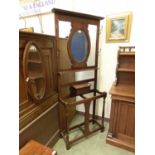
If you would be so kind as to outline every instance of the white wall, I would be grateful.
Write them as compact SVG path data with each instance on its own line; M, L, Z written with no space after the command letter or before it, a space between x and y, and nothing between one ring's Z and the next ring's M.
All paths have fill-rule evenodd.
M99 55L99 64L98 85L98 89L101 91L107 91L108 94L111 86L115 79L115 70L117 61L116 60L118 46L123 45L135 45L135 35L136 37L134 15L135 10L134 1L130 0L108 0L110 1L104 0L64 0L56 0L55 7L68 10L81 12L94 15L105 17L108 15L124 12L131 11L133 12L133 16L130 41L129 43L106 43L105 40L106 29L105 22L106 20L101 21L101 30L99 46L101 51ZM54 23L53 14L48 14L50 15L42 16L42 22L43 32L47 34L54 35ZM25 22L26 20L26 25L27 27L32 26L34 27L35 32L41 32L41 26L40 28L38 17L31 17L24 20L20 20L19 24L19 28L21 28L25 27ZM105 117L110 117L110 110L111 102L109 93L106 100L106 104ZM102 101L100 100L96 110L97 114L101 116L102 105ZM77 79L79 79L86 76L85 73L82 73L78 74ZM82 111L84 110L81 105L77 109L77 110Z
M52 7L50 11L49 9L49 13L38 16L38 15L28 17L20 18L19 23L19 28L32 27L34 28L34 32L47 34L51 35L55 35L54 21L54 17L52 11L51 13ZM73 11L73 7L74 1L72 0L55 0L55 3L53 5L54 8L58 8L62 9L69 10ZM40 23L41 21L41 25Z

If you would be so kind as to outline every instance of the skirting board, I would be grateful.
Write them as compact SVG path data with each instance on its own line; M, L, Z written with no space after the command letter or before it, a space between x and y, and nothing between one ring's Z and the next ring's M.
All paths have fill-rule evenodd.
M106 139L106 143L107 143L120 148L133 152L135 152L135 145L131 143L128 143L120 139L113 137L109 136L109 132Z

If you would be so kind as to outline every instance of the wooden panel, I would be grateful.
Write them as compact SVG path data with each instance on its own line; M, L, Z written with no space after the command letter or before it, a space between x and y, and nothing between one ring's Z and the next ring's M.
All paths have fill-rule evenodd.
M124 68L135 69L135 57L129 57L125 56L127 57L120 57L119 62L119 66L120 68ZM129 63L126 63L127 62Z
M57 53L55 48L57 47L55 45L54 48L51 49L52 55L52 59L53 73L53 82L54 80L53 84L53 88L58 94L58 66Z
M33 41L37 43L42 51L44 62L46 66L45 68L46 72L46 78L48 82L46 84L47 89L46 92L45 97L49 97L50 95L54 95L57 90L57 62L55 46L56 43L54 42L56 41L54 37L46 35L33 33L24 32L20 32L19 34L20 38L19 43L20 50L19 51L19 69L20 73L19 84L20 94L20 98L19 100L21 101L20 104L26 100L28 99L27 96L27 90L26 92L27 86L26 88L23 72L23 53L25 46L29 41ZM33 69L33 66L31 66L31 69ZM34 69L36 70L36 66ZM38 69L40 68L38 67L37 67ZM53 85L50 84L54 83L53 84ZM51 83L50 81L51 79Z
M54 46L55 46L53 42L50 41L53 41L55 38L52 36L51 36L43 34L36 33L24 32L20 32L19 35L20 40L19 41L19 48L24 48L27 42L30 40L38 42L38 43L41 49L42 48L46 48L44 47L49 48L54 48Z
M60 46L59 52L60 50L59 57L59 69L62 69L71 68L71 64L70 60L68 56L67 47L67 41L69 40L61 38L60 40L59 38L59 48ZM74 82L75 80L75 73L71 72L66 73L68 74L65 73L61 74L59 80L59 84L62 85L60 84L65 84L69 82ZM65 116L65 112L64 108L62 104L58 105L60 106L60 125L62 130L65 129L66 129L65 120L66 122ZM59 88L59 92L60 96L66 96L70 94L70 89L69 84L68 86L60 87ZM73 107L69 109L69 121L70 123L72 119L75 114L75 112L76 108L74 107ZM75 98L72 98L69 103L75 101Z
M135 106L131 104L128 104L128 112L127 119L126 123L127 121L126 128L126 133L125 134L129 136L134 138L135 136Z
M112 94L112 97L116 95L119 96L119 100L121 100L121 96L126 97L134 98L135 94L135 89L133 85L130 85L120 84L116 86L114 85L112 86L110 90L110 94Z
M43 58L41 49L40 49L38 44L36 43L38 42L30 41L26 44L23 55L23 68L24 78L26 82L26 85L29 98L36 103L40 103L43 99L45 95L46 88L46 84L45 69ZM32 57L33 54L33 59Z
M19 139L20 139L19 143L20 147L21 147L31 139L35 139L44 144L51 145L49 144L53 145L58 139L59 135L59 126L58 103L58 99L57 76L57 58L55 44L56 46L56 41L54 37L52 36L40 34L24 32L20 32L19 35L19 90L19 97L20 95L19 102L19 124L20 132ZM25 46L29 41L33 41L38 44L42 54L43 60L45 67L46 89L44 98L43 99L40 103L35 103L27 94L27 86L24 78L23 71L23 52L25 48ZM29 67L35 71L40 69L40 65L35 64L38 66L30 65ZM35 58L36 57L35 53L32 53L31 58Z
M129 102L120 101L119 103L120 105L119 104L120 110L118 111L119 115L119 116L117 124L117 133L119 133L132 137L134 137L134 133L135 125L134 126L135 121L133 120L135 120L134 113L135 112L134 109L134 105Z
M120 100L112 100L111 112L110 119L109 129L106 141L107 141L107 143L120 147L126 149L130 151L134 151L135 147L134 145L135 135L135 117L134 104L132 104L132 103Z
M113 95L112 98L114 100L126 101L132 103L130 104L135 104L135 98L132 98L128 96L123 96L123 93L121 96L117 95Z
M53 80L54 75L52 71L54 70L53 68L52 57L51 50L49 49L45 49L47 50L43 50L44 60L46 71L46 95L49 96L53 94L54 88L54 78Z
M39 39L39 35L37 38L34 38L35 34L31 36L34 37L30 40L35 41L39 44L40 49L41 48L54 48L54 44L55 43L51 42L51 37L50 40L48 39L46 39L46 42L41 42L43 41ZM19 48L22 49L24 48L27 43L30 39L25 36L25 38L22 38L20 41Z
M111 138L113 133L113 127L115 122L114 119L114 115L115 107L116 103L115 105L113 101L111 104L110 120L109 123L110 121L109 126L109 131L108 131L110 136L111 133Z
M135 83L135 73L133 72L121 72L121 71L117 73L118 83L121 84L134 85Z
M43 144L51 145L50 142L52 142L52 146L54 144L56 140L58 140L59 133L58 120L58 103L56 103L56 104L47 109L46 111L39 116L34 119L26 126L20 130L19 140L20 142L20 147L21 147L25 144L31 139L33 139Z
M116 80L114 84L113 84L111 88L110 93L112 96L112 101L109 129L106 141L111 144L134 152L135 150L135 98L135 52L133 52L134 46L130 46L128 47L119 47L118 54L118 64L116 68Z
M27 99L27 94L25 82L23 74L22 66L23 67L21 60L19 62L19 93L20 91L19 96L19 103L21 103L27 100L28 98Z
M120 101L119 104L119 109L118 113L119 117L118 115L117 129L117 133L120 133L125 134L126 132L127 117L128 109L128 105L126 104L121 103L124 101Z
M29 102L25 102L26 105L23 110L21 110L19 114L20 114L19 122L20 124L19 126L21 130L24 126L25 126L30 122L34 120L37 117L43 112L47 109L52 105L58 101L58 96L56 95L54 96L53 96L45 100L40 104L36 104L32 102L28 101Z

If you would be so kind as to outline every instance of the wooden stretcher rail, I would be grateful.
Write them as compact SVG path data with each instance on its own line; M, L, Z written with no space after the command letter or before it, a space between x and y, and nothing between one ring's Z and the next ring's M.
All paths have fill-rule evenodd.
M63 69L59 70L59 72L60 74L64 72L79 72L87 70L95 70L99 69L95 66L88 66L90 67L77 68L75 68Z
M80 96L84 99L83 100L77 101L69 104L67 103L67 99L73 98L69 96L68 96L64 98L59 98L60 101L63 105L71 107L71 106L75 106L83 103L89 102L93 100L95 100L99 98L104 97L105 98L106 97L106 93L105 92L101 92L97 90L91 90L89 93L95 92L93 93L97 93L100 95L95 95L91 97L87 97L83 95L78 95Z
M69 95L67 95L60 98L65 101L66 103L67 101L67 100L72 98L80 96L80 95L73 96ZM85 93L82 94L96 93L94 92L97 90L94 89L90 90L89 92Z
M85 125L85 122L83 122L79 124L73 126L68 129L70 131L75 129L78 128L82 131L83 135L79 135L81 136L75 138L71 140L68 139L67 141L67 137L66 137L64 132L61 132L62 138L63 136L64 141L70 145L71 145L77 141L85 137L85 130L81 127ZM91 119L90 118L89 123L95 121L95 122L98 126L99 127L91 131L89 131L88 136L89 136L93 133L97 132L98 131L102 129L100 128L105 128L95 120Z
M95 81L95 78L90 78L92 79L83 80L79 81L71 82L64 84L59 85L62 87L70 86L74 84L82 84L83 83Z

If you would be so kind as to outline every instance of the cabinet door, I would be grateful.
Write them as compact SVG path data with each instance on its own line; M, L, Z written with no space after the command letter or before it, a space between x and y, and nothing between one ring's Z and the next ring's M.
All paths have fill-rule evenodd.
M117 122L117 136L125 135L131 138L134 138L135 133L134 129L135 131L135 111L134 104L129 102L123 101L119 101L118 115Z
M43 59L42 52L37 42L31 41L29 41L26 45L24 50L23 59L23 66L24 78L27 84L27 88L29 96L35 103L41 102L45 95L46 86L45 69Z
M125 101L117 100L112 100L111 113L110 124L109 131L112 135L112 137L114 137L123 141L125 141L130 143L134 143L135 131L135 107L134 103Z
M59 136L59 129L58 102L57 79L57 64L56 49L55 47L56 41L55 37L50 36L41 34L20 32L19 35L19 99L20 103L19 112L19 146L21 147L31 139L35 139L39 142L43 144L47 144L52 145L58 140Z

